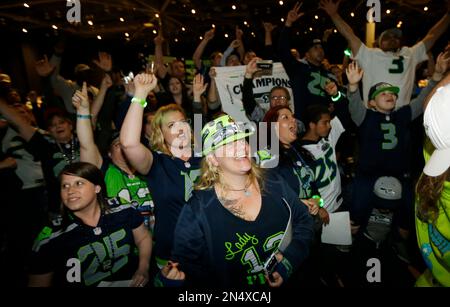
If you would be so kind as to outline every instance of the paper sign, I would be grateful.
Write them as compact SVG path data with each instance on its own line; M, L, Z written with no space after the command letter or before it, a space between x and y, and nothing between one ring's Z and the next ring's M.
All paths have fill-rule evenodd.
M351 234L349 212L345 211L343 212L338 212L329 214L330 221L328 225L322 225L322 234L321 239L322 243L325 243L337 245L352 245L352 239Z

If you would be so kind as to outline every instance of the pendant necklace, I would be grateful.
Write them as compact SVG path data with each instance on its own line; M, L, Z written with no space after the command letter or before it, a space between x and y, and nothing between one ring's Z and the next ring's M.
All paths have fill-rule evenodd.
M248 197L249 197L253 194L250 193L252 192L248 190L251 184L251 181L249 181L243 189L235 189L223 188L226 190L235 192L239 192L243 191L245 196Z

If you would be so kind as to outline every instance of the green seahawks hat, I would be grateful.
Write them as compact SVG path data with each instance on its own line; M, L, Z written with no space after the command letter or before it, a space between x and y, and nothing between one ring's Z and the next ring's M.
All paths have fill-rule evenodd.
M239 125L228 115L222 115L216 119L206 124L202 130L201 135L202 135L203 151L202 150L203 156L205 156L222 146L235 141L246 138L247 136L252 135L254 131L246 131Z

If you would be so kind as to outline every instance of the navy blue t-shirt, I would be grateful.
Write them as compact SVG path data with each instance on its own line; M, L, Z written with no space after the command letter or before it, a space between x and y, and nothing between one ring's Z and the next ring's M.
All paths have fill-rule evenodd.
M88 226L71 214L68 226L59 229L52 226L44 228L34 243L31 265L30 274L39 274L54 273L53 286L76 287L96 286L102 281L127 280L131 279L138 267L138 255L132 252L136 246L134 242L133 231L143 223L143 219L136 210L128 205L124 205L113 209L100 217L97 227ZM66 275L73 276L69 271L75 267L73 263L68 263L68 259L78 259L81 267L81 282L69 281Z
M155 242L154 255L159 258L165 260L169 259L171 247L173 242L173 234L177 220L181 210L190 198L192 193L194 184L199 176L200 172L200 164L201 158L192 156L187 162L180 159L163 153L152 151L153 157L153 163L149 172L146 176L148 183L148 188L152 191L152 195L155 206L155 225L153 238Z
M410 166L410 134L411 112L410 106L405 106L388 115L368 109L364 120L359 127L359 138L360 150L358 166L359 172L364 175L385 176L400 176L409 172Z
M299 202L298 198L279 176L276 181L266 180L262 200L260 212L254 221L246 221L232 214L220 203L214 190L195 191L187 206L183 208L176 228L172 259L180 264L180 268L186 275L186 281L188 285L215 287L254 287L265 285L266 281L264 277L263 266L266 260L277 248L282 238L288 222L289 212L282 200L283 196L291 207L293 236L291 243L283 253L294 269L298 266L309 253L309 246L313 235L312 220L305 205Z

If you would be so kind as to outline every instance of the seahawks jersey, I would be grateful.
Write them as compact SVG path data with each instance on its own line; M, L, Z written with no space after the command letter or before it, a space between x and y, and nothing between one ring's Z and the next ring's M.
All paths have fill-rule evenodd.
M200 174L200 164L201 158L197 157L192 157L186 162L178 158L159 152L152 151L153 157L152 167L146 177L149 189L152 191L152 195L155 206L155 219L154 238L155 242L154 255L160 259L169 259L171 249L173 241L173 234L180 211L190 198L193 190L194 185Z
M416 68L416 65L428 59L426 47L422 41L412 47L403 47L397 53L385 52L377 48L368 48L366 45L362 44L355 58L366 73L363 76L363 101L368 102L368 94L371 86L380 82L386 82L391 84L400 88L396 108L409 104L414 84Z
M364 175L373 176L392 176L401 178L405 174L409 172L410 166L410 137L411 107L407 105L389 114L385 114L368 109L364 119L358 130L359 137L360 151L357 170Z
M129 206L122 206L114 209L100 217L97 227L86 226L79 218L71 215L67 227L59 228L45 227L39 235L34 244L31 263L30 274L44 274L53 272L53 285L68 287L90 287L97 286L101 281L130 280L138 267L138 256L131 251L136 247L132 231L142 224L142 218L137 211Z
M289 265L288 270L292 270L299 266L308 253L310 241L313 233L312 226L312 219L308 213L306 206L300 203L295 195L280 178L277 185L266 179L259 213L254 221L246 221L234 215L223 206L218 199L214 189L196 191L188 205L184 207L176 227L173 254L172 260L179 262L187 276L191 277L191 282L198 285L212 287L258 287L266 284L263 270L264 262L276 250L281 241L289 219L289 212L283 203L283 196L290 205L292 216L293 244L288 245L284 252L285 259Z
M110 161L104 159L101 169L105 175L104 176L108 198L116 198L119 204L130 204L143 216L145 225L149 230L153 231L155 222L154 215L154 205L146 180L137 175L129 175L116 166Z
M336 211L342 203L341 192L341 179L338 167L335 148L340 136L345 130L338 117L334 117L331 123L331 129L328 137L320 139L317 143L302 141L302 146L314 156L316 165L315 170L315 180L317 187L324 202L324 208L330 213Z

